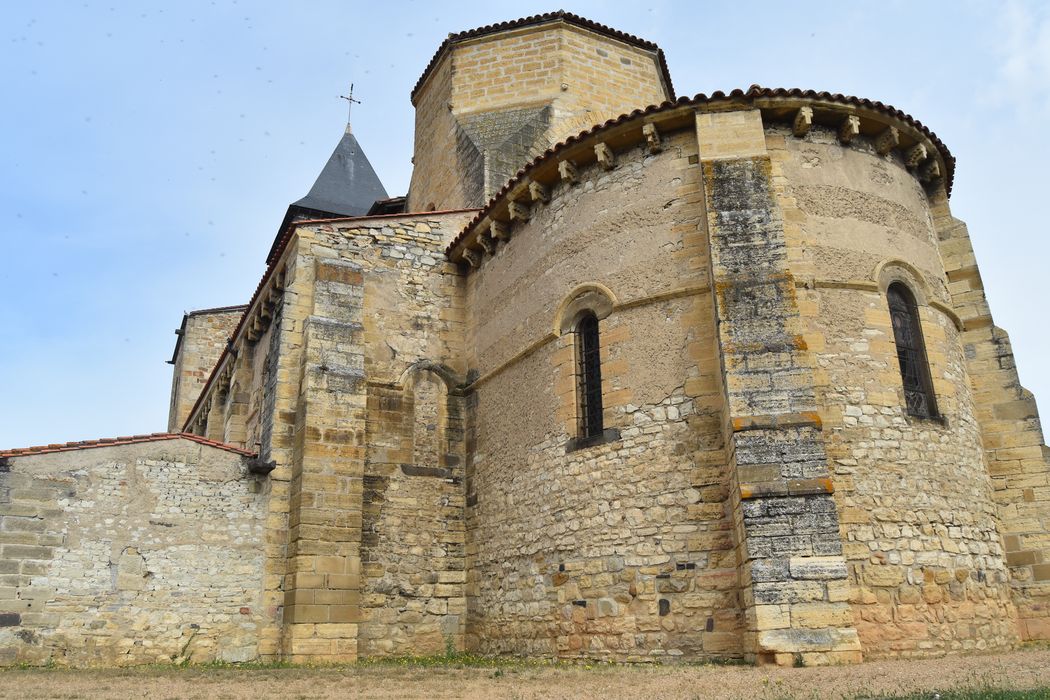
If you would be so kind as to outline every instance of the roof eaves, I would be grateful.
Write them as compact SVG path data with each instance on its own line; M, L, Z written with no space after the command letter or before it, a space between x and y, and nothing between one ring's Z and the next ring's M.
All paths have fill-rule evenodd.
M552 146L525 165L496 193L487 202L446 248L446 257L450 255L467 237L476 225L492 212L496 205L523 182L526 177L542 164L580 143L601 133L637 119L675 110L684 107L697 107L720 103L754 104L756 100L765 99L790 98L816 102L834 103L867 109L884 114L910 126L927 138L941 155L947 171L944 178L946 192L950 195L954 177L955 159L946 146L931 130L909 114L884 103L842 94L800 89L770 88L753 85L746 91L737 88L729 93L717 91L708 96L702 93L691 98L685 97L625 113L589 128Z
M200 436L186 433L152 433L147 434L52 444L13 449L0 450L0 459L5 458L28 456L95 448L120 446L124 445L178 439L185 439L203 445L235 453L244 456L253 457L257 454L232 445L207 439Z

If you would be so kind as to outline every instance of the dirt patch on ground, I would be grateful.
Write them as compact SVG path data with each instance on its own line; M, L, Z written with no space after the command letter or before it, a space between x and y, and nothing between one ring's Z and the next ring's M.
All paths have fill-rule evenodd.
M1005 689L1044 688L1050 698L1050 647L993 655L956 656L930 660L870 662L858 666L790 669L740 666L595 666L591 667L510 665L490 668L466 668L381 665L316 668L143 668L110 670L16 669L0 672L0 698L122 698L135 697L219 700L229 699L296 698L714 698L749 700L778 700L782 698L846 698L977 687Z

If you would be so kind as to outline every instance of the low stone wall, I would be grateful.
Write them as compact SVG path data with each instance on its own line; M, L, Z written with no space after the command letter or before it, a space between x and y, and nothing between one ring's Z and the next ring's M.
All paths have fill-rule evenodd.
M74 665L121 665L188 660L248 661L257 657L259 629L276 623L277 610L262 610L264 483L247 472L246 458L238 453L175 437L147 442L0 458L0 665L56 663Z

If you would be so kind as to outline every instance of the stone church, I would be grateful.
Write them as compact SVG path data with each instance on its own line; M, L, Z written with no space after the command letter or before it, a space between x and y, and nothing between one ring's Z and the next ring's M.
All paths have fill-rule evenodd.
M993 322L966 226L949 209L955 159L932 131L906 113L877 101L821 92L762 88L678 98L662 51L652 43L568 13L555 12L453 34L442 43L410 94L416 113L414 171L406 197L389 197L349 127L308 195L288 207L248 304L187 313L177 334L170 419L166 433L0 451L0 663L98 664L253 659L325 662L459 650L546 658L660 661L736 658L761 663L818 664L1008 648L1023 640L1050 638L1050 467L1034 399L1019 383L1007 334Z

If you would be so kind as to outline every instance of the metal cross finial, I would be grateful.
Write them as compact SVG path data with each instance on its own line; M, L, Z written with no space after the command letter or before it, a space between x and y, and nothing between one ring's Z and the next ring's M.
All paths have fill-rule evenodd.
M352 82L348 96L340 96L340 98L348 101L348 125L350 122L350 115L353 103L361 104L361 101L353 97L353 90L354 86Z

